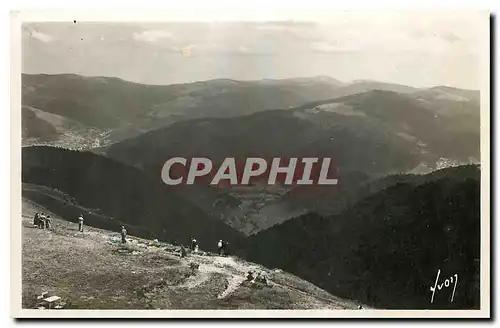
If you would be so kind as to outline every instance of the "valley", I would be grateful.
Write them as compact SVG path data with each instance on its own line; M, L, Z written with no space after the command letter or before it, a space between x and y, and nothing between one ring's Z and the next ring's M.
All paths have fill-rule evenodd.
M108 77L85 77L72 74L52 75L23 75L22 138L23 229L27 270L23 278L26 285L25 305L36 284L32 273L42 269L45 260L63 271L61 284L80 283L71 279L75 264L65 258L89 250L86 282L91 290L102 277L114 273L117 279L100 301L87 290L78 299L74 290L51 283L52 275L43 279L42 287L63 295L74 307L111 308L354 308L358 307L429 309L428 289L438 267L447 273L457 271L466 283L458 289L454 304L438 298L432 308L477 308L479 303L479 244L480 158L479 92L442 86L421 88L371 81L343 82L327 77L248 81L220 79L164 86L144 85ZM209 185L167 185L162 180L162 166L171 157L208 157L216 168L228 157L241 161L249 157L327 157L335 160L339 182L336 186L291 186L257 181L247 186ZM111 240L123 224L137 243L155 239L170 251L164 254L143 254L141 265L129 257L120 265L106 240ZM203 265L197 278L185 276L189 264L175 257L180 245L187 245L195 237L204 251L213 251L219 239L228 241L231 259L193 257ZM280 284L260 292L241 285L245 269L256 266L268 272L275 282L286 280L307 290L300 293ZM36 208L52 213L57 223L55 232L40 231L27 224ZM138 287L131 282L136 272L152 271L151 280L143 275L139 284L158 286L146 299L134 296ZM80 214L84 214L89 233L78 237L69 228ZM55 243L76 244L73 251L55 250ZM41 243L40 249L31 249L31 240ZM285 271L276 275L270 268ZM166 279L163 270L173 273Z

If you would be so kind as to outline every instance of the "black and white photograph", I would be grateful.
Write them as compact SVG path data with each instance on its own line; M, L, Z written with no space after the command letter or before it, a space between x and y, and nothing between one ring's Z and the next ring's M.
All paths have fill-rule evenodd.
M386 11L341 11L306 19L145 19L121 16L58 15L50 18L19 12L12 15L13 53L19 55L11 77L13 129L12 151L19 159L12 182L11 249L13 261L12 310L18 317L262 317L385 317L438 316L450 318L490 317L490 205L489 12L476 11Z

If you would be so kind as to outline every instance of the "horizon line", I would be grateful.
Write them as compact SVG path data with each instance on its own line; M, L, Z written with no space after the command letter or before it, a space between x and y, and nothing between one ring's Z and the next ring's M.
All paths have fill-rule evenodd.
M283 78L268 78L264 77L260 79L237 79L220 77L204 80L196 80L188 82L182 82L166 84L160 84L146 83L128 80L118 76L92 75L87 75L69 72L67 73L29 73L21 72L21 75L29 75L33 76L40 75L53 76L72 75L87 78L98 78L117 79L129 83L150 86L166 86L183 85L204 82L223 80L238 82L259 82L268 80L269 81L279 81L322 78L327 78L340 83L339 87L357 84L367 82L397 85L418 89L430 89L440 87L446 87L463 90L476 91L480 92L480 89L473 89L441 84L437 84L430 86L417 86L393 82L382 81L373 79L363 78L354 79L346 82L330 76L330 75L323 74L310 76L299 76Z

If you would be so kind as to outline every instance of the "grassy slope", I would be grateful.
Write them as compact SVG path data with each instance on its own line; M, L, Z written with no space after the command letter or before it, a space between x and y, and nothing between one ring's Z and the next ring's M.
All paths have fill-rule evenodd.
M137 242L147 242L132 236L129 246L124 247L111 241L119 234L87 226L84 233L77 232L76 223L67 222L54 215L54 231L38 229L32 226L32 217L36 211L49 212L32 201L23 199L23 267L22 271L23 293L23 307L30 308L36 304L35 296L43 291L62 297L68 308L79 309L316 309L323 308L336 309L357 308L355 303L337 298L309 283L287 273L276 273L254 264L230 257L224 258L210 255L190 256L186 259L180 259L172 245L160 244L155 247L142 248ZM254 287L241 282L246 272L256 268L268 272L272 282L269 286ZM200 263L200 270L193 275L188 264L194 261Z

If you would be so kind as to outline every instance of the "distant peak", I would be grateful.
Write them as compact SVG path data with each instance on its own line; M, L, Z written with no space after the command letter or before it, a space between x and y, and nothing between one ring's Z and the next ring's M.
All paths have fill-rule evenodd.
M264 81L286 81L303 83L312 82L324 82L336 85L341 85L345 84L341 81L326 75L315 75L317 76L305 77L301 77L289 78L272 80L268 79L264 79Z
M332 82L341 83L343 83L339 80L326 75L316 75L318 76L314 76L314 78L319 80Z
M240 81L232 79L226 78L215 78L217 79L212 79L204 81L197 81L200 83L208 82L217 83L231 84L235 84L240 83Z
M477 90L467 89L460 88L444 85L439 85L441 86L436 86L428 89L430 90L447 91L475 91Z
M366 83L382 83L380 82L375 80L365 79L356 79L351 82L351 84Z

